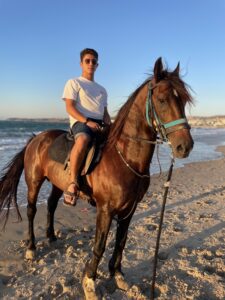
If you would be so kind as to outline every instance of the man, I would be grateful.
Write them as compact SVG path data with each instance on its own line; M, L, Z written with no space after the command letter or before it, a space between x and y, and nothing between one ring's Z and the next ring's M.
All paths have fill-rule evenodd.
M107 92L103 87L94 81L94 75L98 65L98 54L94 49L86 48L80 52L80 65L82 72L81 76L67 81L64 90L63 97L62 97L66 105L66 110L69 115L70 123L70 127L74 136L75 142L70 155L70 163L71 181L67 189L64 193L64 204L75 206L78 195L78 178L80 170L87 152L88 146L103 124L109 125L111 121L107 108Z

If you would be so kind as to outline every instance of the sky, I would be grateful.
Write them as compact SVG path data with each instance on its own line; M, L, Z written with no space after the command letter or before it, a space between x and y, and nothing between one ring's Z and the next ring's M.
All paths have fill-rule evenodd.
M161 56L164 63L172 71L180 61L182 79L193 89L192 94L195 100L195 106L187 109L187 115L200 116L225 115L225 0L97 0L93 1L87 0L0 0L0 118L19 117L24 118L66 118L65 105L61 98L64 87L67 80L81 75L79 52L86 47L96 49L99 53L99 65L95 75L95 81L104 86L108 93L108 107L110 114L114 115L129 96L152 72L156 59Z

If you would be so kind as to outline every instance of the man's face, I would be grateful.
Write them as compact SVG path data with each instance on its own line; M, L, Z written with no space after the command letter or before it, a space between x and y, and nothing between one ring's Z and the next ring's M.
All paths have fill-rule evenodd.
M95 72L98 65L97 60L94 56L95 55L90 54L86 54L83 58L83 59L80 64L80 65L84 74L85 73L92 75Z

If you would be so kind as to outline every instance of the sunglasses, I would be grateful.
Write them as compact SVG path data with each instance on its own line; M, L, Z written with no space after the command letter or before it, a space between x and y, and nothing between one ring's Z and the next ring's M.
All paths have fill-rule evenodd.
M88 59L88 58L83 61L87 64L93 63L91 64L93 65L97 65L97 60L95 59Z

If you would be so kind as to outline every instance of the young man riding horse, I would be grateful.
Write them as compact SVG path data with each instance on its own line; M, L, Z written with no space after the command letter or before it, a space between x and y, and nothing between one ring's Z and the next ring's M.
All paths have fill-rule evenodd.
M93 49L86 48L80 52L80 66L82 70L82 73L80 77L68 80L65 86L62 99L65 101L66 106L66 110L69 115L70 123L70 127L74 137L75 142L70 155L70 163L71 181L67 189L64 193L64 203L68 205L76 205L76 201L78 196L78 176L90 143L103 124L110 125L111 121L107 109L107 93L104 87L103 87L94 81L94 74L98 66L98 53Z

